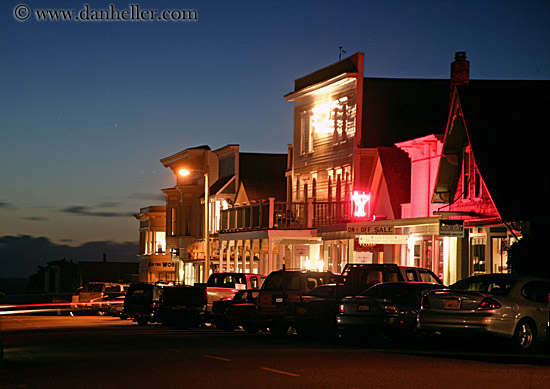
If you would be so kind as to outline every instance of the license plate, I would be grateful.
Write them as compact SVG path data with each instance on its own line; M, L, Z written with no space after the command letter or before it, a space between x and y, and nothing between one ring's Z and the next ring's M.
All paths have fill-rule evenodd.
M358 305L357 307L357 311L370 311L370 309L371 309L369 305Z
M283 303L283 298L281 297L276 297L275 299L275 303Z
M445 309L452 309L459 310L461 307L461 301L459 300L445 300Z

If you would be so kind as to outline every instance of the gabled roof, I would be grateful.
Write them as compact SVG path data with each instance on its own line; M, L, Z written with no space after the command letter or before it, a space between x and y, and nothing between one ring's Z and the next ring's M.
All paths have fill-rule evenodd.
M544 211L544 205L549 193L549 181L548 144L545 140L550 132L550 81L513 81L471 80L469 85L457 87L458 95L464 118L467 133L477 167L502 218L507 221L534 220L548 217Z
M256 201L267 200L271 197L274 197L276 201L286 201L286 179L284 176L278 179L245 179L241 180L241 185L235 199L243 199L246 197L247 202Z
M373 78L365 77L363 84L363 90L362 141L361 147L391 146L396 143L435 133L443 133L446 127L450 103L450 85L448 79L403 79Z
M278 179L285 176L285 172L287 167L287 154L246 153L240 152L239 157L239 176L240 180L247 179Z

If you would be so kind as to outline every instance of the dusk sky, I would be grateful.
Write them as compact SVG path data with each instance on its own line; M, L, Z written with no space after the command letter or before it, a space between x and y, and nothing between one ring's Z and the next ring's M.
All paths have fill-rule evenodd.
M448 78L455 51L466 51L472 79L550 79L550 1L288 1L163 1L89 1L89 8L106 9L111 4L122 11L137 3L143 9L192 9L198 12L197 21L86 21L37 21L32 11L47 8L82 10L87 2L25 1L32 13L26 21L18 21L13 14L20 2L9 0L0 4L0 235L45 237L56 243L77 246L89 241L138 242L138 223L132 215L143 206L165 204L161 189L175 185L171 171L162 166L160 159L189 147L207 144L214 149L230 143L240 145L241 151L285 153L292 134L292 105L282 97L293 89L293 80L337 61L341 45L348 55L365 52L365 76L401 78Z

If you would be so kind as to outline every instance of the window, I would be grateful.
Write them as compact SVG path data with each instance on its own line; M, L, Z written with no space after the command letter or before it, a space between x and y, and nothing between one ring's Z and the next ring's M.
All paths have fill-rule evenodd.
M253 277L250 277L251 288L254 289L258 289L259 287L259 282L257 277L255 276L251 276Z
M301 183L300 176L297 176L296 179L296 201L300 201L301 196L300 195L300 189Z
M533 281L528 283L522 288L521 293L525 298L531 301L542 303L546 303L549 301L550 287L550 282L544 281Z
M310 115L306 112L302 112L301 117L301 137L300 141L301 145L301 153L304 154L313 152L313 127L310 123Z
M463 163L463 198L465 199L469 199L470 197L469 185L470 183L470 152L468 148L464 148Z
M331 117L330 118L334 129L333 134L333 143L336 144L346 142L348 138L347 129L348 112L347 97L342 98L332 102L332 108L330 113Z
M176 236L177 216L176 218L177 212L176 208L172 207L174 208L171 208L171 232L170 230L171 236Z
M297 275L292 275L288 283L287 289L290 290L300 290L300 277Z
M485 258L486 238L471 238L471 249L472 267L473 273L486 273L485 262Z
M312 180L312 197L314 201L316 200L317 196L317 179L315 175Z

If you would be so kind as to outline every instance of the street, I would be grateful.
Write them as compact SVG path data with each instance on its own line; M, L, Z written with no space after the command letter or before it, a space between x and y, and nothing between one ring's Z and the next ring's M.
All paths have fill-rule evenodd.
M478 347L453 349L398 348L337 343L329 340L306 340L290 335L279 339L268 333L249 335L241 331L225 332L212 328L178 330L158 325L139 326L133 322L105 316L39 316L7 315L0 318L5 357L0 373L0 388L82 388L129 387L133 388L168 387L193 388L374 388L404 387L433 388L475 387L484 388L504 388L508 387L541 388L550 382L550 349L545 346L532 355L514 355L501 350L489 353Z

